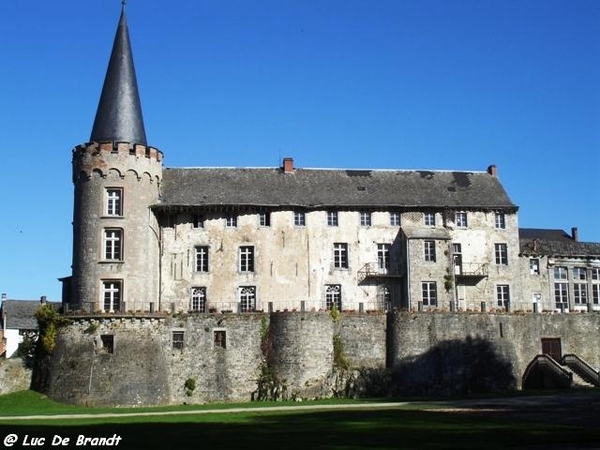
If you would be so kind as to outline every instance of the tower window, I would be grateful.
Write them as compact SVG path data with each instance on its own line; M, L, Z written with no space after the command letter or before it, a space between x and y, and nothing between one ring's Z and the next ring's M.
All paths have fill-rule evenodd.
M104 229L104 259L108 261L122 261L122 235L123 233L121 229Z
M119 280L104 280L102 284L103 308L104 312L119 312L121 308L122 290L122 282Z
M105 214L108 216L122 216L122 196L123 192L121 188L108 188L106 191Z

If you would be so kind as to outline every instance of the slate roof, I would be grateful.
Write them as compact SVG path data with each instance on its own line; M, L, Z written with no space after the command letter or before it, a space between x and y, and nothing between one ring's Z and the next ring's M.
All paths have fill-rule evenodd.
M373 170L321 169L297 169L292 173L285 173L279 168L170 168L164 170L161 200L154 208L179 206L183 207L236 206L291 207L318 208L326 207L371 208L381 207L484 208L517 209L508 196L497 177L484 172Z
M146 145L146 137L139 94L130 41L124 5L123 5L103 86L91 134L90 141L121 141Z
M38 300L4 300L2 303L2 314L6 316L6 328L9 329L32 330L36 330L38 327L37 321L35 315L36 310L41 306L41 302ZM61 305L58 303L49 303L58 309Z
M600 259L600 243L580 242L575 240L568 234L564 231L559 229L537 229L524 228L519 229L520 247L520 253L523 255L537 256L542 255L547 256L596 258Z

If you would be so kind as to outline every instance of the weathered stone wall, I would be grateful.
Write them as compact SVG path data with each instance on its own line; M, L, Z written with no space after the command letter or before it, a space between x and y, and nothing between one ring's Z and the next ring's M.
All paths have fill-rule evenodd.
M69 403L93 405L148 405L234 401L248 401L255 397L265 363L279 382L279 398L308 398L353 395L430 395L499 391L519 388L526 366L541 350L541 338L561 338L562 354L575 353L596 368L600 367L600 314L530 314L420 313L398 312L385 314L310 312L278 312L273 313L176 315L151 318L80 319L60 330L55 350L48 362L45 392L54 399ZM342 356L348 367L345 371L336 366L334 340L340 338ZM194 380L194 388L190 388L189 380Z
M530 361L542 351L541 338L561 338L562 354L575 353L595 367L600 367L600 355L597 350L600 345L600 314L443 314L435 313L417 314L399 312L390 315L388 326L389 331L388 366L394 373L394 392L400 394L464 393L476 391L507 390L521 387L522 376Z
M9 359L0 359L0 394L6 394L17 391L29 389L31 380L31 369L26 367L22 359L20 358L11 358Z

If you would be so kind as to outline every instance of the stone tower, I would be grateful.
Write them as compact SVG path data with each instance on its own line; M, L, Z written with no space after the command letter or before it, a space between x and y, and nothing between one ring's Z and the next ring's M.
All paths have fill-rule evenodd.
M149 206L157 202L162 174L162 152L147 145L125 11L123 6L89 143L77 146L73 151L72 163L74 188L73 247L73 269L67 301L70 309L111 312L146 311L159 307L159 228Z

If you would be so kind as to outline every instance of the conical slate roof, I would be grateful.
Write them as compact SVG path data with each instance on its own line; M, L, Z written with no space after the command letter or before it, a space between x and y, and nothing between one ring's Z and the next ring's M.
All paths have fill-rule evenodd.
M135 143L146 145L146 137L131 48L125 10L123 6L107 71L93 127L90 140L98 142L107 141L115 141Z

